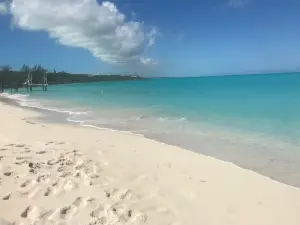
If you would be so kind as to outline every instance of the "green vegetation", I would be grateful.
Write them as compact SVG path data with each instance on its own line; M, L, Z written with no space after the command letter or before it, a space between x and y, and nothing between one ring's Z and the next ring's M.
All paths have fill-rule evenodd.
M28 73L31 71L33 75L33 84L43 83L43 76L46 71L48 75L47 77L49 85L57 84L76 83L92 82L111 81L139 80L144 78L134 75L98 75L78 74L74 74L68 73L64 71L58 72L57 73L55 69L51 72L40 65L36 65L31 68L27 65L23 65L19 71L13 71L11 65L4 65L0 67L0 92L5 88L13 88L17 89L22 86L27 81Z

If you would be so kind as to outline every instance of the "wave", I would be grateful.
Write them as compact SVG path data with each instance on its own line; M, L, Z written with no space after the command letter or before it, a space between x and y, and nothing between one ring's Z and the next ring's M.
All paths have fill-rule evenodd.
M136 133L135 133L128 131L114 129L110 128L102 127L95 125L90 124L86 124L86 121L82 120L76 120L69 118L67 118L67 121L75 123L78 123L80 126L93 128L99 130L107 130L113 132L119 132L132 135L144 137L144 135Z
M150 132L149 125L150 124L154 125L157 128L165 131L166 129L169 130L171 126L187 121L187 119L183 117L159 117L159 116L149 112L139 113L134 115L122 114L118 113L114 116L110 116L99 114L92 110L85 110L65 109L57 107L51 106L46 105L52 103L49 102L44 103L40 101L35 99L31 96L27 94L16 94L4 93L0 96L13 100L22 107L26 107L49 111L54 112L67 114L66 121L78 124L85 127L89 127L101 130L118 131L125 133L134 135L145 136L140 133Z
M157 119L160 121L165 122L178 122L187 121L187 119L183 117L179 118L173 118L165 117L161 117Z
M30 95L20 94L15 94L4 93L0 94L0 96L14 100L19 101L26 101L29 96Z
M43 105L43 104L32 98L29 98L30 96L26 94L16 94L2 93L0 96L16 101L20 106L25 107L35 108L44 110L56 112L61 113L65 113L71 115L71 116L76 115L85 115L89 113L89 111L79 111L65 110L53 107L47 107Z
M162 122L180 122L187 121L187 118L183 117L178 118L176 117L158 117L158 115L152 114L148 115L150 114L142 114L144 115L133 116L135 117L130 117L130 120L133 120L138 121L150 119Z
M39 109L44 110L61 113L65 113L69 115L70 116L65 119L69 122L71 122L79 124L79 125L84 127L88 127L100 130L106 130L114 132L119 132L137 136L141 136L144 137L144 135L135 133L128 131L114 129L102 127L91 124L84 120L77 120L72 117L80 115L86 115L92 112L88 111L79 111L65 110L52 107L47 107L43 105L43 104L32 98L30 98L30 96L26 94L16 94L2 93L0 96L13 100L21 106L24 107L35 108ZM137 121L139 118L138 116Z

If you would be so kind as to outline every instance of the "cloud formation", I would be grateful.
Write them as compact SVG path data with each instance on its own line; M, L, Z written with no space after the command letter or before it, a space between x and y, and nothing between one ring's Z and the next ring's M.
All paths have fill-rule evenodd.
M10 5L10 10L14 25L24 30L35 31L44 31L48 32L49 36L54 39L60 44L73 47L77 47L87 49L96 57L105 62L122 64L123 63L128 64L132 63L137 64L154 64L154 60L143 56L146 48L154 45L156 37L158 33L158 29L154 27L150 28L146 27L143 22L127 21L126 16L119 11L114 3L106 1L100 4L95 0L14 0Z
M155 60L147 57L141 57L140 59L143 64L148 65L155 65L159 63Z
M251 1L249 0L229 0L228 2L228 6L236 8L243 7L249 3Z
M0 15L4 15L8 13L7 6L5 3L0 3Z
M148 40L149 38L148 47L149 47L153 46L155 43L156 38L159 33L158 29L156 27L152 27L149 33L148 34Z

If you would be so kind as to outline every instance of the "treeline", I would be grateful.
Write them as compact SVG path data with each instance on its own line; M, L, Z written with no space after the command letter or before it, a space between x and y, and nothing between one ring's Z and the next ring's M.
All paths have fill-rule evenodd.
M25 65L22 66L19 71L14 71L11 66L7 65L3 65L5 66L0 66L0 92L4 88L18 88L23 86L26 81L27 83L28 73L31 72L32 74L32 80L34 84L43 83L44 72L47 72L47 79L49 85L55 84L78 83L90 82L113 81L138 80L143 79L142 77L135 75L100 75L78 74L73 74L63 71L58 72L54 69L50 71L42 66L40 65L36 65L32 67Z

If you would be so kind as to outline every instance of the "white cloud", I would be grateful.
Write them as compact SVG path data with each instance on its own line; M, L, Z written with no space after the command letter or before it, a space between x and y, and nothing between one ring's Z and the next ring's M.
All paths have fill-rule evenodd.
M243 7L249 3L251 1L249 0L229 0L228 2L228 6L236 8Z
M0 1L0 15L4 15L8 13L8 11L6 3L1 3Z
M150 58L145 57L141 57L140 60L142 64L147 65L156 65L159 63L157 61Z
M156 27L152 27L149 33L148 34L148 40L149 38L148 46L150 47L154 45L155 43L156 38L159 33L158 29Z
M153 45L158 32L157 28L148 28L141 22L131 21L127 21L125 15L120 12L114 3L108 2L103 2L100 4L95 0L14 0L10 5L10 11L12 15L15 26L25 30L34 31L44 31L48 32L50 37L57 40L59 44L87 49L96 57L105 62L112 63L139 63L148 64L155 60L149 59L147 61L143 54L146 48Z

